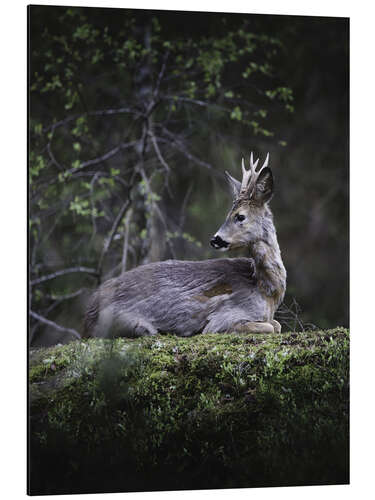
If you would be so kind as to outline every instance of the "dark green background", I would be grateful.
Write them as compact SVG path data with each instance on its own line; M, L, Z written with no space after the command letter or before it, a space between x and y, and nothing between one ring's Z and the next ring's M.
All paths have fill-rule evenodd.
M147 205L139 186L132 189L133 214L130 238L134 246L128 260L128 268L151 259L172 257L170 246L165 244L166 230L159 223L151 224L157 203L165 217L169 232L180 231L180 236L173 240L175 257L185 259L217 258L217 254L209 246L209 239L221 224L230 206L230 200L222 173L226 170L239 177L241 156L248 158L251 149L263 159L269 150L275 181L275 195L271 203L283 258L288 273L287 306L295 299L299 303L301 321L325 328L348 324L349 191L348 140L349 130L348 89L349 19L287 16L138 11L111 9L81 9L58 7L32 6L29 11L29 81L30 167L35 168L37 155L44 157L44 163L30 184L30 217L33 221L30 233L30 271L32 280L61 269L78 266L97 268L101 250L126 195L126 189L111 184L98 186L95 192L107 216L97 218L97 231L93 237L91 214L81 215L69 204L81 189L70 179L61 183L56 178L77 159L81 162L100 156L115 146L125 130L132 126L128 115L117 115L109 120L97 117L89 122L89 133L78 136L81 151L73 150L78 137L71 134L74 123L52 141L54 164L48 151L48 127L55 121L94 110L141 104L140 92L148 92L155 84L165 53L163 48L144 75L145 63L121 65L108 55L103 30L126 41L126 20L134 18L134 26L128 35L145 44L145 34L156 17L161 28L157 47L163 47L163 41L194 40L199 44L204 39L220 40L231 31L238 32L245 22L247 32L277 38L281 43L272 61L273 71L269 80L255 75L254 80L261 90L282 85L293 91L293 114L272 105L263 124L273 135L258 133L243 120L223 119L215 107L225 101L220 89L207 99L209 106L192 108L191 116L179 114L174 130L183 137L185 146L214 169L201 166L163 145L163 153L171 170L169 195L158 175L153 184L154 201ZM88 291L98 285L96 278L83 273L73 273L33 286L30 298L31 310L61 325L79 330ZM123 245L123 232L119 230L103 263L100 280L119 274ZM106 172L116 168L127 183L136 159L124 153L101 163L96 168ZM46 90L46 84L65 72L71 61L54 37L65 37L65 45L80 52L81 61L75 62L73 76ZM32 319L33 343L54 343L68 337ZM266 106L264 95L252 92L250 83L243 91L244 98L257 110ZM243 80L241 62L237 60L222 78L232 85ZM76 35L85 24L96 28L99 34L91 40ZM146 151L145 168L149 175L161 165ZM267 50L260 48L253 57L258 65L265 60ZM189 75L180 71L178 76L180 91ZM203 74L195 78L199 89L207 84ZM82 293L70 299L55 299L82 289ZM139 138L141 131L136 123L130 138ZM78 96L70 103L69 87ZM99 50L99 60L91 63L95 52ZM190 195L183 206L187 190Z

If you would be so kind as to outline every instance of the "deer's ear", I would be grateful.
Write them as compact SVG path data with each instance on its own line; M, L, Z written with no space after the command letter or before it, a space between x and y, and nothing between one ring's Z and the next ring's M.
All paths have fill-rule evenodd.
M240 192L241 184L241 183L234 178L226 171L225 170L225 174L230 187L234 198L237 198Z
M269 201L272 197L274 192L273 181L273 176L270 168L266 166L261 172L257 180L255 187L253 198L259 203L263 204Z

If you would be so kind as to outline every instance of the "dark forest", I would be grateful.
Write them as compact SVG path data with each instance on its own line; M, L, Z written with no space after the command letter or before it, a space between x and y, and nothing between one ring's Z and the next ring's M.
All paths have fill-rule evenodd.
M29 18L29 201L30 341L34 346L70 340L81 333L82 313L90 291L104 280L143 263L170 258L198 260L217 257L208 240L223 221L231 202L224 178L224 169L239 177L241 157L248 159L251 150L263 159L269 151L275 179L275 195L271 203L280 246L287 273L287 294L278 316L286 329L323 328L348 325L348 206L348 23L347 19L260 15L192 13L32 6Z

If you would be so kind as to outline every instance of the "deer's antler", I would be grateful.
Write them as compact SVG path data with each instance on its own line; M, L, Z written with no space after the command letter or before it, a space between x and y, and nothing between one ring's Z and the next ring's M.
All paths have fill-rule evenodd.
M269 153L267 153L266 159L264 163L260 169L256 172L256 168L259 162L259 158L254 162L253 152L251 152L250 157L250 170L246 170L245 165L244 159L242 157L242 171L243 175L240 192L240 195L244 196L245 195L251 196L257 180L262 170L268 166L269 158Z

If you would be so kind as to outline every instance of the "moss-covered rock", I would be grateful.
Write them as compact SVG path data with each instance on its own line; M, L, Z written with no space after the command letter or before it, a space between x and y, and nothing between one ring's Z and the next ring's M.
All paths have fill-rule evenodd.
M269 335L209 334L185 339L167 335L137 339L93 339L30 352L30 492L34 494L162 490L291 485L335 484L348 482L348 406L349 332L342 327L333 330Z

